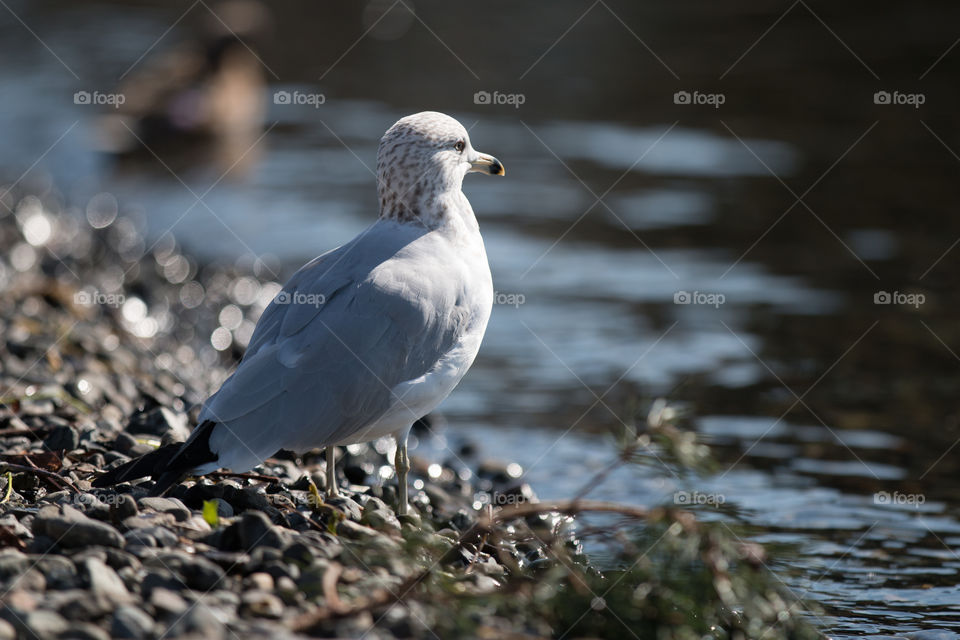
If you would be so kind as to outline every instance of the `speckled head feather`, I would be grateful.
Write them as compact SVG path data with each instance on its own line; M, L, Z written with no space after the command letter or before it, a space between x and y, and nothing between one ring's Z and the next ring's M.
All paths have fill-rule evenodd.
M498 175L503 175L503 167L494 157L473 150L466 129L453 118L439 112L422 112L399 119L381 138L378 153L378 189L380 201L380 217L405 222L420 222L430 227L442 224L452 208L467 202L461 191L463 178L468 171L481 171Z

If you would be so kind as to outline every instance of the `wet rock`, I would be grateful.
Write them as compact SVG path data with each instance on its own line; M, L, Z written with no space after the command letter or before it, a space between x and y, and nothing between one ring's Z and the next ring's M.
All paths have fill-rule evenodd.
M116 529L109 524L91 519L76 509L67 505L62 505L58 511L55 507L43 507L33 521L33 534L38 535L43 535L53 539L58 546L71 547L80 547L97 544L106 546L123 547L124 539Z

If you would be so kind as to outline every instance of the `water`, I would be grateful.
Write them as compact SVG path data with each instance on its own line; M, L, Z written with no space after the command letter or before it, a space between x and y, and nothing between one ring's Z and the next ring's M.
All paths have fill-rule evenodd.
M155 239L169 231L193 253L214 261L259 256L282 278L303 261L354 236L376 216L373 168L379 134L399 116L428 107L451 113L468 127L476 147L496 155L507 165L506 180L469 176L465 187L481 222L499 296L482 352L469 376L441 408L448 425L439 441L421 441L421 455L447 456L467 439L486 457L515 459L541 498L567 498L610 461L613 451L603 432L634 419L659 395L688 407L721 462L721 472L692 486L660 468L616 471L592 496L643 504L674 500L678 490L723 502L699 507L705 516L729 519L778 551L776 568L792 591L822 604L824 628L835 638L960 629L956 471L958 359L956 256L949 248L960 234L955 188L960 140L950 94L960 54L930 65L952 44L958 9L944 3L902 28L903 9L795 5L768 36L756 41L787 7L594 5L545 57L539 58L585 10L576 2L558 2L546 15L530 5L492 13L473 6L451 14L435 3L417 3L419 22L397 14L374 25L375 7L276 5L272 40L263 46L266 136L231 169L192 151L176 150L122 164L96 153L98 109L72 101L75 91L110 91L149 48L148 60L189 37L190 4L13 3L9 6L36 35L8 15L0 19L0 82L7 100L0 108L0 176L43 187L49 180L80 208L98 191L114 192L124 209L143 211ZM873 92L898 88L928 96L922 109L874 104ZM472 95L479 90L524 94L522 107L475 105ZM679 90L724 93L721 108L674 104ZM273 104L274 91L325 95L321 106ZM925 295L923 305L875 305L879 291ZM163 33L186 10L179 27Z

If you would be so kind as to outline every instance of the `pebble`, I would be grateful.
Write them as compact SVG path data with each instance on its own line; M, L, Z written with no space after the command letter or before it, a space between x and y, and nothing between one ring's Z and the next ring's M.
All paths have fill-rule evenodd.
M72 451L76 449L80 446L80 438L78 430L70 426L58 426L51 430L43 442L44 447L52 451Z
M113 527L109 524L91 519L76 509L68 505L61 505L59 511L54 507L46 507L42 508L33 522L33 534L38 535L44 535L54 540L56 545L67 547L82 547L96 544L108 546L122 547L124 543L123 536Z
M251 550L262 545L274 548L282 548L289 542L280 528L273 524L264 513L257 511L246 511L242 516L240 521L235 525L241 547L246 550Z
M159 611L176 616L182 615L188 608L188 603L179 595L174 591L161 587L156 587L151 592L149 601L152 606Z
M91 557L84 560L83 566L92 596L111 608L130 603L134 600L132 596L117 573L100 559Z
M257 589L245 591L241 597L241 614L248 616L278 619L283 616L284 608L284 604L280 598L266 591L258 590Z
M184 521L191 517L191 511L179 500L175 498L153 497L144 497L137 501L139 508L173 515L176 521Z
M169 632L172 637L192 633L204 640L222 640L226 635L226 628L217 613L205 604L201 603L196 603L170 627Z
M146 612L135 606L122 606L115 611L110 626L110 635L115 638L138 640L149 638L152 634L154 623L152 619Z

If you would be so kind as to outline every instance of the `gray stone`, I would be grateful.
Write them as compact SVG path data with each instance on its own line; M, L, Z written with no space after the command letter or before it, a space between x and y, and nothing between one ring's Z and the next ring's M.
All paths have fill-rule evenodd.
M86 559L83 564L90 587L91 595L106 606L112 609L118 606L131 603L134 599L117 573L100 559L91 557Z
M357 502L352 499L345 496L330 498L326 501L327 504L334 507L346 515L348 519L359 522L362 516L362 508Z
M138 504L140 508L173 515L176 521L182 522L188 519L191 515L191 511L179 500L175 498L153 497L144 497L139 500Z
M72 451L78 448L80 444L80 437L78 431L74 428L70 426L59 426L52 429L44 440L43 444L48 449L52 451Z
M268 573L260 571L251 574L245 578L244 582L246 587L252 589L269 592L274 589L274 577Z
M49 589L66 589L77 588L82 585L75 566L71 560L63 556L50 554L36 559L35 568L43 573Z
M187 587L205 592L214 588L224 580L226 574L222 568L206 558L178 551L159 553L155 560L159 565L172 571L179 576ZM144 564L158 566L149 560Z
M123 494L116 497L111 508L113 517L117 521L122 521L138 514L138 508L135 499L130 494Z
M43 507L33 520L32 528L34 535L43 535L53 539L56 545L66 547L83 547L93 545L120 547L124 546L124 539L116 529L109 524L91 519L76 509L68 505L61 505L59 510L55 507Z
M365 512L362 523L381 531L386 531L391 530L398 531L402 528L400 522L392 510L384 510L376 509Z
M80 640L110 640L110 635L103 629L91 623L84 622L72 623L68 632L60 635L59 639Z
M154 624L150 616L138 607L132 606L123 606L115 610L110 628L111 637L118 638L140 640L151 636Z
M196 603L190 610L171 626L169 632L171 637L176 637L188 633L193 633L205 640L220 640L225 637L226 628L217 613L203 603Z
M188 417L182 413L175 412L165 407L157 407L152 409L136 413L132 416L125 430L130 433L159 436L159 437L168 436L174 441L183 442L189 437L191 432L188 423Z
M68 629L69 625L67 621L56 612L48 610L38 609L27 614L23 618L24 630L29 637L36 637L42 640L55 637Z
M250 590L243 593L241 597L241 613L246 616L278 619L282 616L284 608L283 602L276 596L269 592L257 590Z
M173 591L161 587L157 587L152 590L149 601L152 606L159 611L168 614L178 616L183 614L189 607L188 603L179 595Z
M246 550L251 550L259 546L265 546L273 548L282 548L288 544L288 540L280 528L274 525L264 513L250 510L243 513L240 522L236 524L238 534L241 547Z

